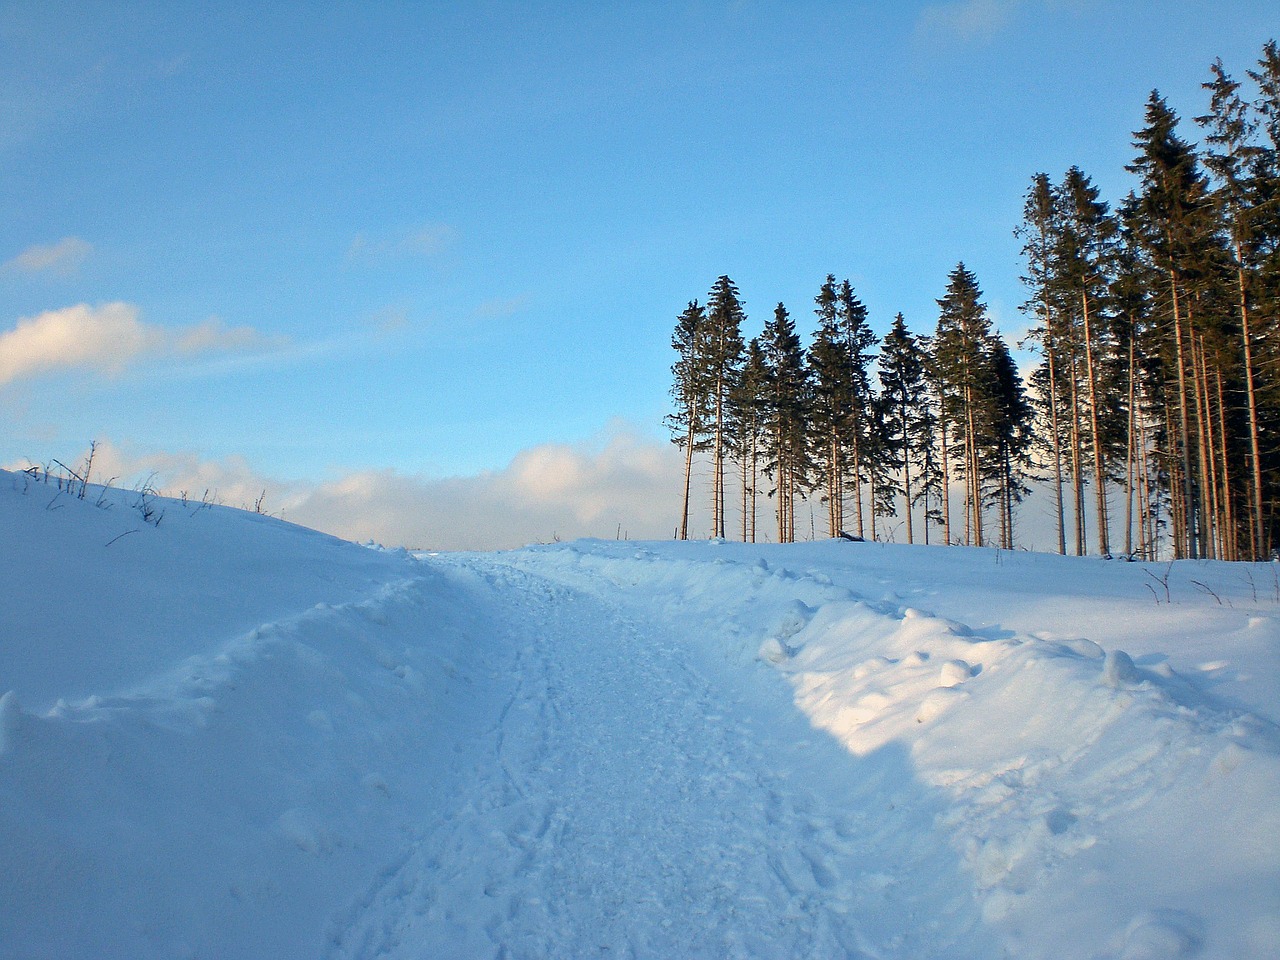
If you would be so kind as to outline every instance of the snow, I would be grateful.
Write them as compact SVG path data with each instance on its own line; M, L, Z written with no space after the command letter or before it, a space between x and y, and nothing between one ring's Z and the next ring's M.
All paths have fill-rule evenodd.
M411 554L357 546L252 513L157 499L161 524L144 523L135 493L90 489L84 501L20 474L0 474L0 578L0 956L140 958L607 957L1101 958L1264 957L1280 954L1280 581L1272 564L1140 564L988 550L838 542L784 545L580 541L494 554Z

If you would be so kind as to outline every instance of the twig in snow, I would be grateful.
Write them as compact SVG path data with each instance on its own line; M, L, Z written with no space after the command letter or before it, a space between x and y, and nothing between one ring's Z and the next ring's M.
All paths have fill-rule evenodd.
M1192 579L1190 582L1194 585L1214 598L1218 605L1224 605L1220 596L1216 593L1206 584L1201 581Z

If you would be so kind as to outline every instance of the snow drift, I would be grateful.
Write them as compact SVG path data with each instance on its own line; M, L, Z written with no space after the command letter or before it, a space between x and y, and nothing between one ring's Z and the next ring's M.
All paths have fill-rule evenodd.
M160 500L161 523L145 522L135 493L93 490L82 500L20 474L0 474L0 577L0 955L8 957L941 957L1148 958L1269 956L1280 941L1280 580L1273 565L1131 564L982 550L830 542L794 545L573 542L498 554L415 555L356 546L250 513Z

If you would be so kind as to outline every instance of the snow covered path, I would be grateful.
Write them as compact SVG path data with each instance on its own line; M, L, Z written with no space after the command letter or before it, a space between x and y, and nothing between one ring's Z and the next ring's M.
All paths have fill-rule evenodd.
M492 596L476 598L475 608L490 611L511 650L510 686L496 723L471 746L459 793L446 811L430 811L423 838L379 880L334 936L333 958L432 957L984 957L994 955L953 854L920 834L937 812L920 796L901 795L901 809L867 809L888 779L902 793L901 757L857 761L788 710L786 687L767 675L734 691L712 682L696 666L697 656L670 629L599 595L557 584L497 559L457 561L492 583Z

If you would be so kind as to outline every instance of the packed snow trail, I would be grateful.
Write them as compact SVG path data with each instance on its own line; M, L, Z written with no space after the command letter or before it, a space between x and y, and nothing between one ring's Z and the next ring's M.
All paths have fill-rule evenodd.
M445 809L426 811L423 837L386 872L333 931L331 958L630 957L990 957L997 954L984 931L954 854L929 836L938 809L912 783L904 758L891 750L859 761L813 730L791 709L784 683L760 666L753 682L726 690L703 675L685 637L595 593L559 585L498 558L448 560L480 574L493 586L475 608L489 610L511 651L509 674L516 681L492 728L478 736L458 793Z

